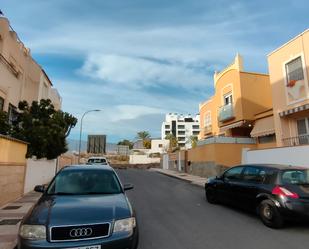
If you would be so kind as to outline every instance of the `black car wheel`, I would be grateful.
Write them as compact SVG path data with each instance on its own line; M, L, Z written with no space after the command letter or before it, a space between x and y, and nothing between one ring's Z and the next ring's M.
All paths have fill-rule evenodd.
M206 191L206 198L209 203L213 204L217 204L218 202L216 194L214 189L212 188L208 188Z
M259 210L259 214L262 221L266 226L273 228L279 228L283 227L284 221L281 215L278 210L273 201L269 200L263 200L260 204L258 210Z

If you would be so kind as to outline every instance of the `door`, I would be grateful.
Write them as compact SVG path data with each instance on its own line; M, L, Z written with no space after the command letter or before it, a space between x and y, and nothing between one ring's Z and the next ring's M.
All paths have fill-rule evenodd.
M223 202L230 203L236 203L238 198L237 195L237 191L235 188L239 183L241 180L242 176L242 172L244 168L243 166L238 166L233 168L232 168L224 173L222 178L222 182L217 187L217 191L219 199Z
M302 144L301 145L305 144L309 144L309 118L303 118L305 119L301 119L297 120L297 124L298 138L298 144Z
M249 209L255 209L256 203L256 198L262 187L263 182L265 178L266 172L262 167L246 166L244 170L243 171L243 179L241 183L240 183L238 187L239 195L239 206Z

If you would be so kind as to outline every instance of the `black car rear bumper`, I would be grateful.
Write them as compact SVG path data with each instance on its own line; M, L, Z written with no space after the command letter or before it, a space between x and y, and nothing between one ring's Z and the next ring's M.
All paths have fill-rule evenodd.
M279 208L280 213L283 215L283 218L292 220L307 219L309 220L309 201L305 200L286 200L284 201L280 201L280 205L281 204Z

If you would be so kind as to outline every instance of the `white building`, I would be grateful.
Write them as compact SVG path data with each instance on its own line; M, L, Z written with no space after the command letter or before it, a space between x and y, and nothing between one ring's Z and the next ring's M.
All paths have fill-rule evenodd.
M191 147L191 141L190 137L193 136L198 136L200 131L199 119L199 115L193 116L189 115L185 115L174 113L168 113L170 114L166 114L166 116L165 120L162 124L161 133L161 138L164 139L168 134L172 134L178 139L178 143L180 147L184 147L189 148Z
M149 152L150 153L158 153L162 154L167 152L169 148L169 140L163 139L152 139L151 142L151 148Z

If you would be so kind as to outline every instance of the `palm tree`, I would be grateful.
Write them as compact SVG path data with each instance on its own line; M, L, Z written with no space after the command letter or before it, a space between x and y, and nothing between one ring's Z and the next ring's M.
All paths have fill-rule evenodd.
M169 151L172 152L174 148L176 148L178 145L178 141L174 134L170 133L171 134L166 135L165 139L169 140Z
M142 140L145 141L145 140L150 138L150 133L147 131L139 131L141 132L137 132L137 138Z
M149 132L147 131L139 131L141 132L137 132L137 139L138 139L142 140L144 148L148 149L152 148L151 147L150 137L151 137Z
M191 147L194 148L197 146L198 137L193 135L191 136L190 137Z

